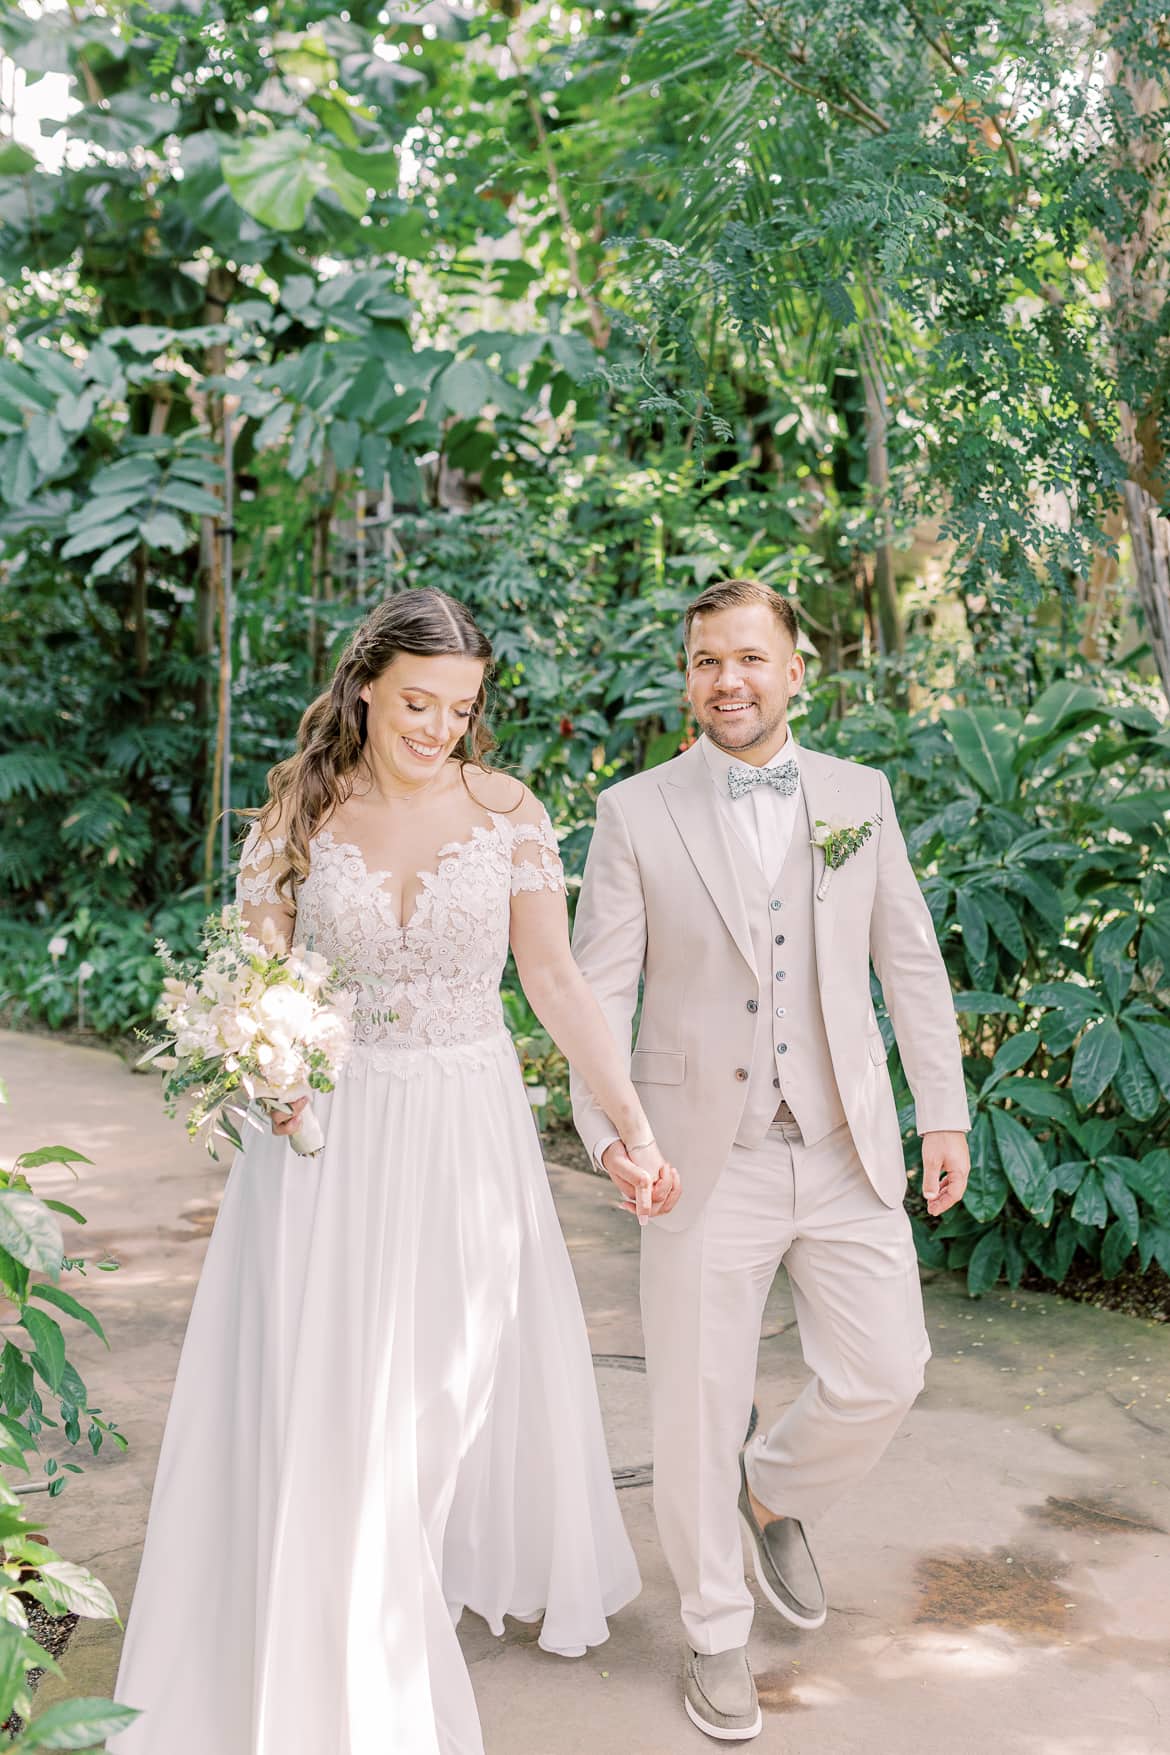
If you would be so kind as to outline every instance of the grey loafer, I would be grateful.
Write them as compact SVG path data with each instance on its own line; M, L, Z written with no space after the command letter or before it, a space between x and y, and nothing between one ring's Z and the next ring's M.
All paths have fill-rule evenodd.
M762 1527L757 1520L749 1498L744 1452L740 1454L741 1485L739 1512L752 1543L756 1579L766 1598L786 1620L801 1628L814 1629L824 1624L827 1612L823 1586L802 1525L796 1518L782 1516Z
M725 1741L746 1741L758 1736L762 1728L762 1715L745 1647L713 1654L689 1653L684 1674L684 1703L687 1714L695 1725L712 1738Z

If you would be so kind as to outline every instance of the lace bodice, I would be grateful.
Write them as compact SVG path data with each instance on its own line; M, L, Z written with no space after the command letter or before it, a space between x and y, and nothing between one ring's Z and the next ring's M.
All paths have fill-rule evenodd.
M526 891L564 891L565 879L555 834L546 813L538 807L538 820L525 822L495 812L466 839L440 848L435 871L421 874L422 885L407 923L398 921L385 881L391 872L369 869L360 849L324 828L311 839L309 873L296 890L295 940L345 967L355 995L354 1034L356 1044L414 1048L476 1043L498 1035L504 1026L499 986L509 947L511 897ZM283 837L267 838L254 823L242 849L236 896L245 910L283 903L275 885L283 869Z

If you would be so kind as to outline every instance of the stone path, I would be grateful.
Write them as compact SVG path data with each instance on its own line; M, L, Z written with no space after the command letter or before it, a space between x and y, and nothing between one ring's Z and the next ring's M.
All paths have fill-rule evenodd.
M951 1276L934 1276L926 1292L935 1353L925 1392L878 1469L816 1532L831 1605L825 1629L805 1635L759 1610L752 1650L766 1716L760 1755L1166 1755L1170 1732L1170 1329L1043 1295L998 1293L972 1303ZM121 1271L93 1276L83 1294L106 1324L110 1352L85 1331L70 1348L96 1399L132 1440L125 1456L106 1448L57 1500L34 1499L59 1550L93 1567L128 1607L172 1374L224 1174L163 1117L156 1078L132 1075L108 1052L0 1032L0 1067L11 1101L0 1113L0 1162L44 1143L68 1143L95 1161L78 1183L54 1168L37 1174L38 1191L75 1201L91 1221L68 1235L69 1250L96 1260L109 1251ZM470 1615L463 1626L490 1755L699 1755L715 1746L683 1718L678 1698L682 1632L653 1526L646 1466L649 1451L636 1296L636 1234L597 1178L553 1166L550 1171L590 1325L615 1466L623 1471L622 1503L644 1576L643 1595L615 1620L609 1645L572 1664L539 1652L531 1630L514 1624L500 1642ZM759 1377L761 1416L770 1420L797 1390L804 1371L782 1276L768 1308ZM117 1664L118 1628L85 1622L66 1656L67 1687L48 1682L41 1697L109 1692Z

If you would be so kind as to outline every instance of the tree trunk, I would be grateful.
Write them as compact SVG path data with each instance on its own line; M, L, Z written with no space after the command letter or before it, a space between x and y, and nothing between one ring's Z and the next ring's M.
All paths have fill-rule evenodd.
M134 552L131 609L134 638L134 662L135 674L141 678L148 674L150 661L149 642L147 577L147 556L145 547L140 543Z
M195 624L195 653L202 662L195 687L194 706L201 747L192 778L192 819L204 832L203 880L206 897L210 906L214 851L214 828L218 791L217 760L223 725L213 728L213 722L219 718L210 660L217 649L217 621L222 622L223 588L221 539L216 516L208 515L201 520L199 568L196 581ZM206 324L220 323L239 282L235 272L217 263L209 269L203 318ZM223 402L220 394L197 393L192 399L210 436L222 441ZM227 366L227 346L218 343L206 349L204 364L206 376L222 376Z
M1137 593L1144 617L1145 629L1166 697L1170 702L1170 520L1161 515L1158 504L1138 482L1128 481L1123 489L1130 530Z
M1088 575L1079 594L1084 611L1082 630L1078 650L1081 656L1092 662L1104 660L1107 655L1106 633L1118 609L1121 594L1119 582L1120 567L1118 557L1099 550L1095 555ZM1119 540L1126 528L1126 519L1120 507L1113 507L1107 512L1103 521L1105 535L1114 542Z
M334 586L332 566L332 526L336 505L338 486L337 468L332 452L327 448L324 456L318 509L313 521L311 576L311 608L309 626L309 647L314 688L320 688L324 680L326 664L326 628L317 613L317 604L333 602Z
M889 509L890 472L888 442L889 414L885 380L875 338L868 323L861 324L859 358L865 396L865 423L867 480L880 538L874 552L873 579L875 588L882 655L888 657L904 653L905 631L897 595L892 524ZM871 322L875 328L882 313L873 293L867 294L867 302Z
M150 660L148 582L148 562L145 547L141 546L134 553L131 610L131 616L134 639L134 657L135 675L144 677L149 673ZM156 392L151 410L149 430L152 437L161 436L165 431L172 403L171 391L160 387Z

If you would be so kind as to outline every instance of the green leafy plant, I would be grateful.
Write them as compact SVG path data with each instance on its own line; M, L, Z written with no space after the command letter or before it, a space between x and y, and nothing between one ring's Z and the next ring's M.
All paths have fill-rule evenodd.
M1041 692L1027 713L985 706L949 708L938 722L907 726L906 743L918 784L901 787L908 804L909 841L954 982L972 1115L972 1173L965 1201L933 1227L917 1216L920 1252L930 1264L966 1268L971 1292L984 1291L1002 1276L1016 1286L1030 1268L1059 1283L1079 1253L1108 1277L1155 1260L1170 1272L1170 792L1165 769L1170 732L1141 704L1108 698L1087 683L1064 678ZM969 783L961 797L933 807L923 798L958 767Z
M68 1357L65 1333L51 1310L81 1323L106 1341L95 1314L59 1282L66 1273L86 1273L85 1261L66 1257L57 1214L85 1223L76 1208L34 1195L26 1173L48 1163L76 1164L90 1161L69 1147L51 1146L21 1154L11 1171L0 1173L0 1294L12 1307L28 1348L6 1338L0 1360L0 1724L14 1728L30 1716L32 1687L42 1671L62 1674L54 1656L29 1631L48 1631L60 1616L117 1619L116 1607L106 1587L85 1568L64 1559L49 1546L24 1508L20 1481L13 1485L12 1472L28 1475L28 1453L38 1451L42 1431L59 1428L69 1445L79 1444L83 1420L95 1455L105 1438L125 1449L125 1439L89 1400L84 1382ZM85 1699L58 1703L15 1736L14 1751L87 1748L128 1724L137 1714L106 1699ZM44 1465L50 1495L62 1491L66 1472L81 1473L78 1463L49 1458ZM59 1406L60 1422L49 1414L45 1393ZM0 1101L8 1100L0 1084Z

